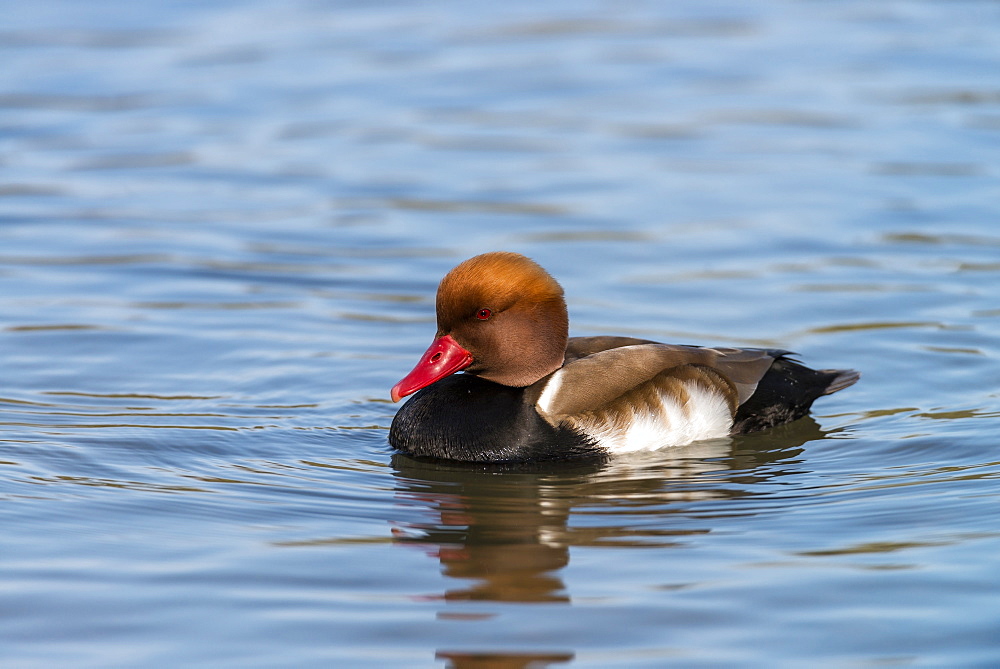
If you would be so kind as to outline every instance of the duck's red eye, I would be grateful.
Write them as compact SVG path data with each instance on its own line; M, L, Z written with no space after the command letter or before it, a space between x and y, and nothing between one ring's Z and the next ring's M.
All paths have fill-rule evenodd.
M476 315L478 319L482 320L486 320L490 318L492 314L492 310L485 308L478 311Z

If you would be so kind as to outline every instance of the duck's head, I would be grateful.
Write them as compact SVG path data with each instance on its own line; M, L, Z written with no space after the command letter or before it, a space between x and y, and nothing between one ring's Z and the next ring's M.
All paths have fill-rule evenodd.
M507 252L493 252L477 256L463 262L449 272L440 283L436 296L437 332L434 340L412 371L391 389L391 397L396 401L453 373L462 370L504 385L518 387L530 385L563 365L568 336L568 317L561 287L543 268L525 256Z

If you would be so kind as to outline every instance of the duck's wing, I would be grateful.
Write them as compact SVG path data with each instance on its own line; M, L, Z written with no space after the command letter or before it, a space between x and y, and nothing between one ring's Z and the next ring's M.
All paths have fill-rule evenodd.
M697 383L724 397L734 410L754 393L758 383L776 359L786 355L786 351L771 349L710 348L664 344L622 337L572 338L567 351L567 363L552 375L542 390L537 402L539 412L552 422L591 411L604 411L625 400L624 395L632 393L677 394L678 384Z

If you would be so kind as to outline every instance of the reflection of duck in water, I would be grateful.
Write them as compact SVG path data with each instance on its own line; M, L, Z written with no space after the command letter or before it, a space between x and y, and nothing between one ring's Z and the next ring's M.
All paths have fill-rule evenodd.
M398 542L420 545L440 560L445 576L469 581L468 587L448 591L443 598L451 601L474 600L529 602L565 602L569 599L558 573L569 562L567 530L569 505L558 497L543 471L508 472L504 477L461 465L433 464L397 455L392 458L396 476L397 498L407 506L417 506L430 511L422 521L396 525L394 534ZM558 479L566 486L578 485L584 474L595 470L597 466L589 465L578 476L569 471Z
M795 463L804 442L824 437L815 422L809 419L776 429L766 440L751 436L694 444L664 453L624 456L612 462L549 463L510 465L475 465L415 459L399 453L393 457L398 507L408 510L392 529L396 543L420 547L439 560L445 575L461 582L441 595L445 601L568 602L572 599L559 572L570 562L570 547L679 547L712 530L712 512L705 501L753 497L755 486L773 477L796 473ZM693 502L698 502L697 514L688 511ZM742 508L749 515L754 514L751 504Z
M392 389L392 400L417 392L395 416L388 439L395 448L413 455L483 462L555 460L655 449L765 429L804 417L815 399L854 384L860 375L852 370L812 370L790 359L787 351L771 349L706 348L672 345L625 337L567 337L568 318L561 286L535 262L515 253L487 253L461 263L442 280L437 293L437 335L415 368ZM468 374L452 375L463 368Z
M561 664L569 662L576 656L572 653L558 652L542 653L512 652L483 652L477 653L449 651L440 651L436 653L436 659L443 659L448 661L447 669L540 669L556 664Z

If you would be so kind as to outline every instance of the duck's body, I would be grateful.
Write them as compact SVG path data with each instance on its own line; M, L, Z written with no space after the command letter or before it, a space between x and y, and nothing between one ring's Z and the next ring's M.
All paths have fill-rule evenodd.
M815 399L853 384L859 375L851 370L812 370L791 360L787 351L768 349L707 348L672 345L624 337L567 337L567 316L561 288L542 268L521 255L491 252L464 262L446 276L437 292L438 335L415 369L392 389L393 400L417 392L394 417L388 440L395 448L412 455L482 462L499 462L565 459L661 448L768 428L804 416ZM452 375L463 368L467 374Z

